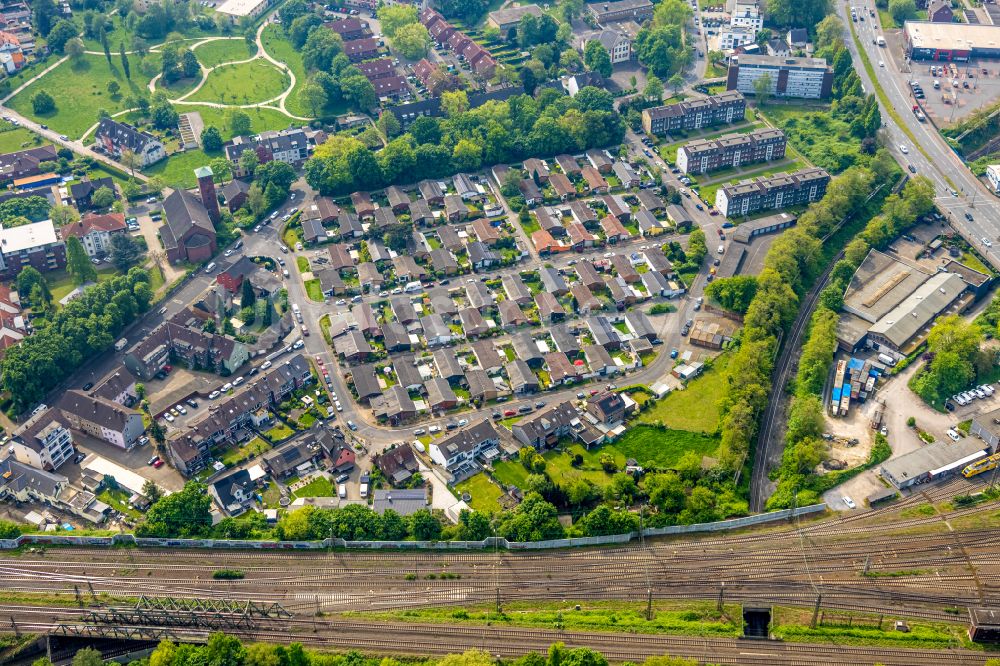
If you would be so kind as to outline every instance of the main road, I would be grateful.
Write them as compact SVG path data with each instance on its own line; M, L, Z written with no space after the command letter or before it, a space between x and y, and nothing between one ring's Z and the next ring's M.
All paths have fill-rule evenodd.
M878 77L878 82L902 125L890 114L881 100L883 128L887 135L890 150L902 165L913 165L917 174L929 178L934 185L937 204L953 226L996 268L1000 269L1000 243L993 243L1000 238L1000 202L967 167L930 122L920 122L910 111L914 103L908 82L908 60L904 54L888 46L881 47L874 41L882 33L877 16L855 24L850 21L848 2L840 2L837 9L848 28L847 43L866 91L875 92L875 85L864 66L851 34L855 34L877 74L886 74ZM866 14L875 9L873 0L863 0L854 4ZM986 239L996 247L988 247L982 239Z

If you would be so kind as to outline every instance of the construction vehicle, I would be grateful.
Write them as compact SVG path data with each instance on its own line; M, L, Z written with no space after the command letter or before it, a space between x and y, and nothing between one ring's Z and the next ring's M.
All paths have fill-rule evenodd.
M971 478L981 473L993 470L1000 465L1000 452L976 461L964 468L962 472L963 476L967 478Z

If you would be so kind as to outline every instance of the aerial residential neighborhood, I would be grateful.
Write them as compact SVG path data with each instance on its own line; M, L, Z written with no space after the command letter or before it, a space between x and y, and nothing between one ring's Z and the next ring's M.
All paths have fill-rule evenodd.
M7 582L0 660L6 664L363 664L475 664L987 664L1000 635L1000 600L995 587L1000 425L1000 248L1000 12L994 2L781 0L699 0L340 2L245 0L16 0L0 6L0 554Z

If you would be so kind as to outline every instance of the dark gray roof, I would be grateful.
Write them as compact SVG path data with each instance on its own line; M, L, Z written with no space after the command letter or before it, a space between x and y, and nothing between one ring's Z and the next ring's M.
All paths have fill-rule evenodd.
M386 510L392 510L402 516L409 516L427 507L426 491L422 489L379 489L374 491L373 509L380 514L384 514Z

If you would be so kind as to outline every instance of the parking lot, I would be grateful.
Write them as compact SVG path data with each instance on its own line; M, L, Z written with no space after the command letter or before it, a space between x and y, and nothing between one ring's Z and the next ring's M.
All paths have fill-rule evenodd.
M946 125L961 119L982 107L987 106L1000 97L1000 65L992 61L961 63L935 63L915 61L911 64L910 80L915 81L920 85L925 95L924 99L919 100L926 114L938 124ZM938 82L939 88L934 87L934 81Z

